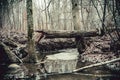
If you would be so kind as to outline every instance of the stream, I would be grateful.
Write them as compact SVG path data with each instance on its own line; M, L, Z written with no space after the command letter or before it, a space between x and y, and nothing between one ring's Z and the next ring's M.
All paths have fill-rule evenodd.
M36 71L36 69L35 64L25 64L28 68L28 65L30 70L29 71L30 74L29 75L25 75L25 76L20 78L16 78L12 77L10 78L10 74L8 79L8 77L3 78L6 80L12 80L10 79L14 80L120 80L120 78L119 74L113 74L109 72L107 74L105 70L102 71L101 69L101 71L104 73L86 73L82 72L74 73L50 73L52 74L46 73L42 74Z
M82 63L79 59L76 64L76 60L73 60L71 61L72 58L71 57L71 56L75 57L75 55L78 56L78 53L76 49L70 49L66 50L61 50L61 52L57 54L57 55L58 56L57 59L56 58L56 54L52 54L52 57L53 55L55 60L53 64L53 61L51 62L51 55L48 55L49 59L48 57L48 62L46 62L44 66L48 65L46 66L48 67L44 67L49 69L46 69L47 71L43 68L38 64L34 63L26 63L22 64L14 63L13 64L8 66L7 68L6 66L5 73L3 70L3 74L4 74L1 79L4 80L120 80L120 77L118 73L113 73L112 71L105 68L103 66L91 68L90 69L86 69L86 70L74 73L71 72L73 68L74 71L74 67L73 65L77 66L75 68L75 69L78 68L85 66L89 64L92 64L90 63ZM69 56L66 54L70 53L70 56ZM71 59L70 58L70 61L67 61L70 57ZM62 53L66 53L64 56ZM61 56L59 55L58 54L62 54L63 55ZM52 63L52 65L53 68L50 67ZM66 56L68 57L66 59L65 55ZM59 60L62 59L63 61ZM56 60L58 61L56 63ZM64 66L59 66L62 65ZM1 67L1 69L0 72L2 69ZM50 58L50 62L49 60ZM72 64L72 68L71 66ZM39 69L41 68L41 70Z

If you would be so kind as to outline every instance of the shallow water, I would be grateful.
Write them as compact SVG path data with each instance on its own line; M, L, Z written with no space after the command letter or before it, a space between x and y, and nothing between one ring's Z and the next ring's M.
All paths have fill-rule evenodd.
M103 72L105 71L101 71L104 73L98 73L97 74L93 73L86 73L88 72L84 73L79 72L81 73L64 73L66 74L62 73L53 73L49 74L45 73L45 74L37 72L37 68L35 64L32 64L28 63L24 65L28 68L29 68L28 73L27 72L24 76L24 78L19 79L14 77L8 78L9 77L4 77L4 79L10 80L14 79L15 80L22 80L20 79L25 80L120 80L120 78L119 74L117 74L105 73ZM5 75L7 75L6 73Z
M52 74L44 73L37 70L41 67L40 66L33 63L28 63L24 64L21 64L25 66L21 68L25 68L22 70L24 71L18 71L17 74L20 74L25 77L19 77L23 79L21 80L120 80L120 78L119 74L114 74L110 71L107 70L103 67L91 68L86 70L82 72L76 73L50 73ZM22 79L17 79L14 75L17 75L15 74L10 73L10 72L8 69L4 67L3 68L5 69L5 73L4 71L1 73L5 74L3 75L4 77L4 79L11 80L20 80ZM85 63L78 62L76 67L78 68L82 67L86 65ZM0 71L2 71L3 70L1 66ZM15 77L11 77L12 74L13 76ZM23 72L25 73L23 74L22 72ZM2 79L3 80L1 77L0 80ZM68 49L67 51L69 51ZM6 72L8 72L9 71L9 73ZM10 74L9 76L8 74L9 74ZM7 74L8 76L6 76Z
M80 74L71 74L57 75L49 76L45 79L48 80L120 80L120 77L116 75L112 76L114 75L98 75L86 74L82 74L78 73Z

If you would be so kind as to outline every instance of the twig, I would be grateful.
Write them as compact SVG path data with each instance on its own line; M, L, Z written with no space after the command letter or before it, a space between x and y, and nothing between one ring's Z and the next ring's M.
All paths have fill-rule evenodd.
M50 4L52 1L53 0L50 0L48 4L45 8L46 9L41 10L44 11L48 8L49 8Z

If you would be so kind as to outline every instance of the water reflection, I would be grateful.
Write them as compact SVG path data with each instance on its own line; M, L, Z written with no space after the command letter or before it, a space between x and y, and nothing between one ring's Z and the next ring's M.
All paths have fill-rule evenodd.
M78 73L80 74L69 74L55 75L48 76L42 80L120 80L120 77L116 75L112 76L113 75L96 75L88 74L84 74Z
M56 74L58 73L48 74L47 73L45 74L41 73L36 70L38 69L36 65L37 64L33 64L27 63L29 64L24 64L28 70L28 73L25 73L25 74L24 78L17 78L13 77L9 78L5 78L3 79L12 80L120 80L120 76L117 74L109 74L111 73L107 74L91 74L87 73L89 74L83 73L76 73L72 74L74 73L70 74L66 73L68 74ZM9 74L4 74L7 75Z

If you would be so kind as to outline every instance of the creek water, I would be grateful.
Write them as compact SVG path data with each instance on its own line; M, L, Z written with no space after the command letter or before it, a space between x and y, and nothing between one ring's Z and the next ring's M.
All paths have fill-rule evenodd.
M16 68L15 69L11 68L9 71L8 67L5 68L6 67L1 67L0 69L0 73L2 70L2 78L0 78L0 80L5 80L3 79L8 80L120 80L120 77L118 73L114 73L111 71L107 69L106 69L103 67L102 66L88 69L85 70L80 72L74 73L67 71L66 73L66 70L63 70L62 73L59 73L55 72L49 73L45 72L45 71L44 69L42 73L40 70L40 66L37 65L39 64L31 63L27 63L23 64L18 64L18 65L22 66L20 67L16 65L14 65L12 66ZM82 67L86 65L87 64L80 62L79 59L76 65L76 68ZM67 62L63 64L63 62L60 62L60 64L67 65L68 68L69 66L69 70L71 68L72 70L71 66L68 65L69 64L67 63L72 64L72 62L70 63L71 62ZM76 52L76 50L71 50L67 50L67 54L68 52L72 53L74 52L75 54ZM53 64L48 64L51 65ZM70 51L74 51L72 52ZM16 64L18 63L14 63ZM4 69L4 72L3 70Z
M21 78L10 77L10 75L14 75L10 73L9 72L9 76L7 76L5 75L8 75L8 73L6 74L5 72L4 76L5 77L0 79L1 80L5 80L3 79L8 80L120 80L120 78L119 74L112 74L111 72L107 72L106 74L106 70L99 70L99 72L97 73L92 73L90 72L94 72L93 69L89 69L91 70L89 72L85 72L71 73L49 73L51 74L47 73L41 73L37 71L37 69L36 64L28 63L27 64L23 64L27 67L25 68L29 68L28 72L24 73L26 74L20 75L19 75ZM24 75L24 77L21 77L22 76ZM98 73L101 72L102 71L102 73ZM96 72L98 70L95 71ZM19 72L18 74L20 74Z

